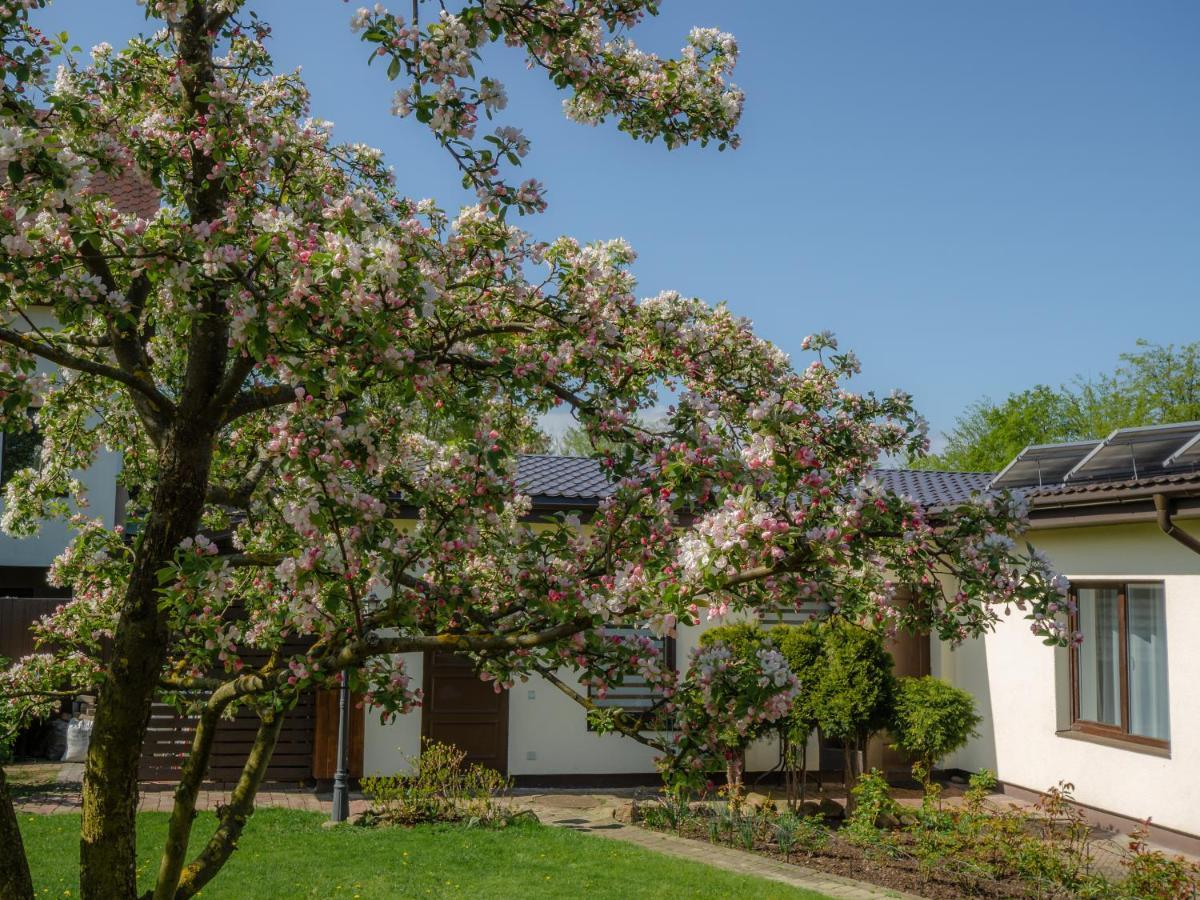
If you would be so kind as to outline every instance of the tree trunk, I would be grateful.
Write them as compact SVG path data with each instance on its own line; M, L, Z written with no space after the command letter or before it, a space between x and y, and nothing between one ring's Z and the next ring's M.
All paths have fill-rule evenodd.
M801 758L799 803L802 809L806 799L807 767L807 752L808 736L800 747Z
M254 810L254 800L264 777L281 729L284 711L280 710L262 714L255 739L237 784L231 794L230 804L219 810L220 823L217 830L197 858L183 871L175 896L176 900L185 900L197 894L220 870L234 850L247 821Z
M744 753L737 751L728 751L727 756L727 766L726 770L727 786L730 802L735 808L740 805L743 789Z
M853 795L853 789L858 779L858 774L856 764L857 759L856 742L849 739L843 739L843 755L844 769L843 778L846 795L845 811L848 818L853 811L855 806L855 799Z
M160 863L159 872L153 900L171 900L174 896L185 860L193 823L196 815L196 800L200 786L207 771L218 720L223 707L214 708L210 705L204 709L197 723L191 751L182 769L169 823L167 840Z
M16 900L32 900L34 895L28 863L16 815L8 788L4 770L0 766L0 897Z
M157 572L170 562L179 543L197 530L205 498L212 456L213 434L194 419L181 418L182 427L165 438L159 457L161 474L146 522L135 549L135 560L116 629L109 664L98 693L95 722L84 771L80 867L81 896L87 900L123 900L136 895L136 809L138 797L138 768L152 702L158 685L168 641L166 621L158 609L159 587Z

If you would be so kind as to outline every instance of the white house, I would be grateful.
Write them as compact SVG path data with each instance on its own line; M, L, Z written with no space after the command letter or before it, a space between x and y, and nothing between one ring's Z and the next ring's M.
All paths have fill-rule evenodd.
M1077 649L1047 647L1017 611L990 635L953 649L933 639L895 646L899 674L932 673L973 692L984 719L978 738L946 763L951 768L994 771L1006 792L1029 797L1062 781L1073 783L1075 797L1095 818L1128 828L1150 816L1152 838L1180 849L1200 850L1200 716L1190 692L1200 681L1200 656L1191 645L1200 634L1200 544L1179 523L1200 516L1200 423L1118 430L1104 440L1027 449L1000 474L883 470L878 474L889 489L932 506L954 503L980 491L1018 489L1029 499L1031 528L1025 537L1071 579L1078 612L1071 619L1085 640ZM407 661L427 688L426 708L386 726L367 715L363 765L366 771L392 771L417 752L422 736L455 740L524 783L597 784L644 779L653 772L650 750L624 737L590 733L581 708L539 677L498 696L463 669L415 655ZM523 460L520 481L540 509L587 506L603 497L604 483L586 460L536 457ZM776 747L765 742L752 749L747 769L763 771L777 764ZM677 664L683 665L702 628L682 628L675 648ZM822 762L815 744L809 748L811 767Z
M1117 430L1105 440L1027 448L990 486L1023 489L1030 501L1031 528L1026 538L1071 579L1079 612L1072 618L1084 641L1076 650L1043 647L1029 632L1027 622L1015 615L989 636L955 649L935 646L931 671L973 692L985 719L979 737L949 763L965 770L993 769L1007 790L1018 795L1044 790L1062 780L1073 783L1075 797L1099 818L1127 826L1152 816L1152 836L1160 842L1196 853L1200 845L1200 711L1191 692L1200 684L1200 542L1182 524L1200 516L1200 423Z

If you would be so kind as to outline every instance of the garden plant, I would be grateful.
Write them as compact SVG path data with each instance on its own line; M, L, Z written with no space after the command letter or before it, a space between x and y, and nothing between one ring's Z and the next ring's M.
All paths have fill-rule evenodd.
M920 772L922 781L928 784L936 764L950 754L966 745L982 720L976 711L973 697L967 692L933 676L899 679L889 731L894 742L893 746L913 760L915 770Z

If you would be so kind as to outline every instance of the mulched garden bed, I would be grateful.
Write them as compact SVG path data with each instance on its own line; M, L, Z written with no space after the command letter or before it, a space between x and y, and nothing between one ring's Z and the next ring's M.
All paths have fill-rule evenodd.
M936 900L953 900L964 897L996 898L1002 900L1035 896L1027 886L1015 882L1007 883L980 879L973 882L960 876L921 872L915 860L877 856L839 838L834 831L824 847L814 852L795 850L786 858L774 842L756 840L752 852L791 864L831 874L858 880ZM678 829L658 828L643 821L637 822L640 826L705 842L710 841L707 822L700 818L684 821ZM732 842L722 841L720 845L745 850L745 846L736 840ZM1058 895L1048 893L1043 889L1039 897L1070 896L1065 892Z

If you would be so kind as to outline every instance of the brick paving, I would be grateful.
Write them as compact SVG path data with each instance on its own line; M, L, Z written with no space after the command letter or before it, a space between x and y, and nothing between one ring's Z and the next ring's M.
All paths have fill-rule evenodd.
M56 784L42 786L35 790L15 789L14 805L20 812L37 814L77 813L81 807L80 783L82 778L82 764L62 764ZM322 813L329 813L332 795L294 784L265 783L256 797L256 807L278 807ZM173 805L174 782L142 782L139 793L139 811L170 812ZM209 812L228 802L234 785L230 783L206 783L197 796L197 809ZM360 793L352 792L350 804L351 817L365 811L367 802Z

